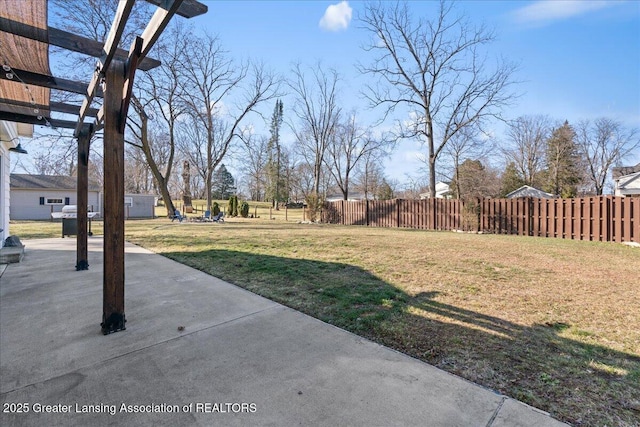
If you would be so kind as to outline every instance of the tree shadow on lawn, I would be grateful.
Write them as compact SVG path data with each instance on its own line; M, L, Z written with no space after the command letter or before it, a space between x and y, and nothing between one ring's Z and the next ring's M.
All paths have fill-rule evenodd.
M561 323L526 326L438 301L438 292L426 292L412 296L356 266L340 263L280 257L225 250L206 250L197 252L164 252L165 256L200 270L332 324L396 349L448 371L549 412L554 416L575 425L639 425L640 416L640 356L562 337L560 332L573 326Z

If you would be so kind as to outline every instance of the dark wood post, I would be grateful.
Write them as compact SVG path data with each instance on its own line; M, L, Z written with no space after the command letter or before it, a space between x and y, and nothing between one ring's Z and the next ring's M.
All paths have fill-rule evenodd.
M77 254L76 271L88 270L88 240L87 221L88 199L88 167L89 149L91 134L90 127L85 126L78 137L78 162L77 185Z
M125 285L124 236L124 133L120 131L120 121L127 118L120 116L124 81L125 77L125 63L118 60L113 60L106 73L106 87L104 93L104 265L103 292L103 308L102 331L104 335L125 329L124 296Z

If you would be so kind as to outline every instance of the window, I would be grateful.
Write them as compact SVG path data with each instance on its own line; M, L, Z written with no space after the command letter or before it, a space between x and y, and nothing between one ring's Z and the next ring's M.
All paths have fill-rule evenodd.
M64 200L61 198L46 198L45 203L45 205L64 205Z
M133 197L124 197L124 203L125 207L132 207L133 205Z

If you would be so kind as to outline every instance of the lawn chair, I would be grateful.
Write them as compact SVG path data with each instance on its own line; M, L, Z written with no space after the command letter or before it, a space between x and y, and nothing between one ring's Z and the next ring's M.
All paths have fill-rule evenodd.
M211 218L212 223L213 222L222 223L224 222L224 213L221 211L216 215Z
M211 211L210 210L206 210L203 215L202 218L202 220L208 222L212 221Z
M174 215L171 216L171 220L172 222L177 219L180 223L187 218L186 217L186 216L181 215L181 214L177 208L174 212Z

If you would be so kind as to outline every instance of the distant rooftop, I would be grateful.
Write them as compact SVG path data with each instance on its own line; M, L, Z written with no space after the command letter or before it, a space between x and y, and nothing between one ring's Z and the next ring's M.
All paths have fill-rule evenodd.
M72 176L52 175L10 174L10 188L15 189L35 189L76 190L77 186L77 178ZM101 187L94 181L89 180L89 191L101 191Z
M616 180L622 176L624 176L632 174L638 172L640 172L640 163L639 163L634 166L628 166L614 167L612 170L612 174L613 180Z
M554 198L554 195L535 188L527 185L525 185L515 190L505 196L508 198L531 197L538 198L544 198L549 199Z

